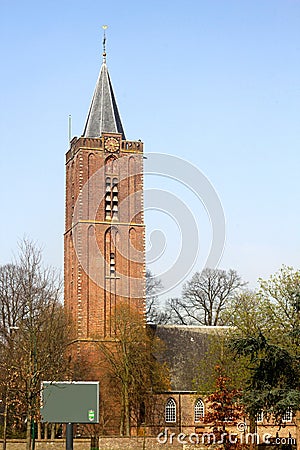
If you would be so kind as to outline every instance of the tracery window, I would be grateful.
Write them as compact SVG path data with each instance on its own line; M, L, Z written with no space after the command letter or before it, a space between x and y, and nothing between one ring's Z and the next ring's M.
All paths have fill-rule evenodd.
M203 420L204 416L204 405L203 401L199 398L198 398L195 403L194 410L194 418L195 422L199 422L199 421Z
M167 401L165 408L165 422L176 422L176 403L174 399L173 398L169 398Z
M256 416L256 422L259 423L263 422L263 412L262 410L258 412Z
M285 422L292 422L292 415L293 417L292 411L289 407L285 412L282 417L282 421Z

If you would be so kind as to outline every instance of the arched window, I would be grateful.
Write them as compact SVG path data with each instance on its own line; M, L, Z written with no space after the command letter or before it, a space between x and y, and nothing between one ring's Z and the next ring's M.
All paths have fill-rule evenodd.
M115 176L112 180L111 177L106 177L105 182L105 220L118 220L118 180Z
M256 415L256 422L259 423L263 422L263 410L260 410Z
M140 404L139 413L139 424L144 424L146 419L146 409L145 402L141 402Z
M176 403L174 399L173 398L169 398L167 401L165 408L165 422L176 422Z
M204 405L203 401L199 398L198 398L195 403L194 410L194 420L195 422L199 422L199 421L203 420L204 416Z
M105 172L108 174L118 174L117 160L114 156L110 156L106 159L105 164Z
M291 409L289 407L284 413L282 417L282 421L285 422L292 422L292 420L293 414Z

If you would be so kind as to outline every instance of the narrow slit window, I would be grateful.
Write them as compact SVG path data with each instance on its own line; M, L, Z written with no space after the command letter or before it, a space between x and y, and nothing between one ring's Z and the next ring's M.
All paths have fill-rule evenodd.
M118 220L118 180L117 178L113 178L112 183L112 220Z
M140 405L139 418L139 422L140 424L144 424L146 420L146 409L145 402L141 402Z
M110 276L115 276L116 269L115 264L116 266L115 261L115 255L116 254L112 253L110 255Z

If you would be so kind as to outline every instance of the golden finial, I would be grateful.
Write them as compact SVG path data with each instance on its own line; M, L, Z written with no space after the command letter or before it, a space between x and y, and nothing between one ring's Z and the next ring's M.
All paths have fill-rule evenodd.
M103 57L103 63L106 63L106 30L108 27L107 25L103 25L102 27L103 31L103 55L102 53Z

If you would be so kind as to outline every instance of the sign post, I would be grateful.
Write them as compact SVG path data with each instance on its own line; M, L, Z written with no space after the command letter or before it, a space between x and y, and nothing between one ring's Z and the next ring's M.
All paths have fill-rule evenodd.
M66 426L66 450L73 450L73 423L68 423Z
M66 423L66 450L73 450L73 423L99 423L99 382L84 382L42 382L41 407L40 411L43 422L56 423Z

